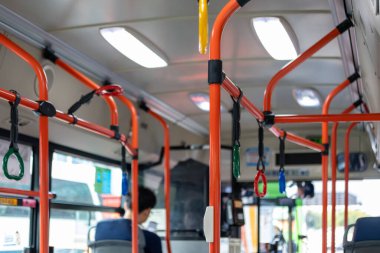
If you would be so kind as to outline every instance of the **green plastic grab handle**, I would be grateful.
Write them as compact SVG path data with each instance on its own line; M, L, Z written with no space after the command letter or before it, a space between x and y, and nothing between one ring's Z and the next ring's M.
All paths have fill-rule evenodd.
M236 144L233 147L233 174L236 179L240 177L240 146Z
M24 163L22 158L19 152L12 147L11 147L5 155L3 159L3 169L5 177L9 179L18 181L22 179L24 175ZM18 175L13 175L9 174L8 168L8 164L9 158L13 155L15 155L19 163L19 165L20 171Z

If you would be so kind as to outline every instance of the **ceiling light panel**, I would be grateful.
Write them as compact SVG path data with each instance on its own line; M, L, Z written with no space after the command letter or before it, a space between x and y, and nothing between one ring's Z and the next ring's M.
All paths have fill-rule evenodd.
M252 26L256 33L261 43L268 53L276 60L291 60L296 58L299 53L299 48L298 41L293 31L288 23L283 19L279 17L258 17L252 19Z
M124 27L109 27L100 29L100 33L106 41L112 45L116 49L121 53L133 61L142 66L148 68L156 68L165 67L168 65L162 54L160 53L158 49L154 48L151 42L148 41L136 32L131 29L128 29Z

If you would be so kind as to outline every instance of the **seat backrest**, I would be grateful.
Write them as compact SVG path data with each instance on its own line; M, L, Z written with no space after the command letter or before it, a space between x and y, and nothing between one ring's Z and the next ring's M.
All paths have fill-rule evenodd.
M354 225L350 225L346 230L344 237L344 253L376 253L380 252L380 217L366 217L364 218L359 218ZM351 228L354 228L353 236L352 241L347 241L348 233Z
M88 246L93 253L112 253L116 252L127 253L131 253L132 246L131 239L131 225L129 220L123 219L116 219L112 220L108 220L102 221L98 223L95 229L95 241L88 241ZM139 253L143 253L146 244L145 237L143 232L139 227L138 234L138 243Z

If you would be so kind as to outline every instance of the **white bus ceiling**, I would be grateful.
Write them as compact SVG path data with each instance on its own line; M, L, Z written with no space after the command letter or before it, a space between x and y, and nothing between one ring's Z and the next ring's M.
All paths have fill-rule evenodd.
M30 1L16 0L0 0L0 4L56 38L49 40L53 49L65 57L78 51L87 56L83 59L66 59L87 72L100 84L106 79L107 75L92 72L89 66L100 64L105 73L119 77L129 97L136 100L142 96L153 109L169 120L171 129L171 145L190 144L208 144L209 114L200 110L190 101L189 94L195 92L208 92L207 75L207 55L198 54L198 12L197 1L183 0L168 1L164 0L146 0L110 1L94 0L68 1L34 0ZM222 50L223 68L228 75L258 107L262 108L264 90L270 79L288 61L277 61L270 57L261 44L251 26L251 18L263 16L276 16L284 18L292 28L298 40L300 51L304 51L344 20L342 0L255 0L250 2L235 15L223 33ZM354 72L349 36L333 41L281 81L273 96L273 112L281 114L320 114L321 107L312 109L299 106L293 98L292 90L297 87L313 88L319 92L323 101L331 90ZM140 66L122 55L108 44L100 35L98 29L112 26L124 26L134 29L158 48L168 60L168 67L149 69ZM119 159L119 145L76 128L51 120L50 141L113 158ZM16 89L24 96L37 99L34 89L34 75L31 69L6 49L0 48L0 81L5 89ZM59 109L64 111L82 95L88 92L87 88L59 68L50 63L54 67L55 76L48 98ZM360 69L363 79L358 85L373 112L380 112L380 105L377 98L379 81L371 69L373 65L361 40L362 23L355 27L361 54ZM141 158L150 159L158 155L162 142L161 127L141 110L140 117L143 126L140 130L140 148L145 154ZM108 108L100 98L95 98L89 106L83 106L76 115L109 128L110 120ZM241 119L243 148L256 146L257 122L244 110ZM33 37L35 45L39 44L38 35L31 35L21 38L19 34L12 34L19 24L2 26L8 36L44 63L40 49L25 43L23 39ZM340 113L357 99L357 86L355 82L351 88L344 90L332 103L330 113ZM227 111L232 108L231 97L222 91L222 103L227 109L222 115L222 144L231 144L231 116ZM353 132L353 150L367 153L373 165L375 159L366 133L358 128ZM302 136L320 135L320 124L291 124L279 126ZM19 130L24 134L37 136L38 122L31 113L23 110L20 115L31 122ZM227 1L209 1L210 29L216 15ZM122 133L129 129L129 113L123 106L119 106ZM8 103L0 103L3 112L0 121L1 128L8 128ZM227 151L223 156L223 177L226 181L230 177L229 166L230 156ZM278 149L278 140L268 133L265 141L275 154ZM378 20L372 19L370 15L360 15L364 23L379 29ZM354 1L360 10L368 7L371 1ZM314 152L288 143L287 150ZM243 175L242 180L252 180L255 171ZM341 142L345 132L340 130L339 134ZM377 176L372 170L367 177ZM173 155L175 160L180 160L180 155ZM209 157L201 154L206 163ZM352 28L351 39L356 38ZM1 23L7 22L2 18Z

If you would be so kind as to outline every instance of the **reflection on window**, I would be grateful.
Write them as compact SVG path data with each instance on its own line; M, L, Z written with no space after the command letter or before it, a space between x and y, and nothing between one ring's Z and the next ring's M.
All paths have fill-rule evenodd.
M104 219L103 214L98 212L64 210L52 209L51 213L50 226L50 245L54 247L54 252L62 253L66 252L75 253L81 253L86 252L87 246L87 235L88 231L91 226L95 226L98 221Z
M30 210L31 209L23 207L7 206L0 206L0 252L23 252L24 247L29 247Z
M113 207L119 207L120 205L121 186L122 174L120 168L106 164L99 163L92 160L76 156L59 153L53 153L52 174L52 189L57 195L56 200L79 204L96 205L101 205Z

